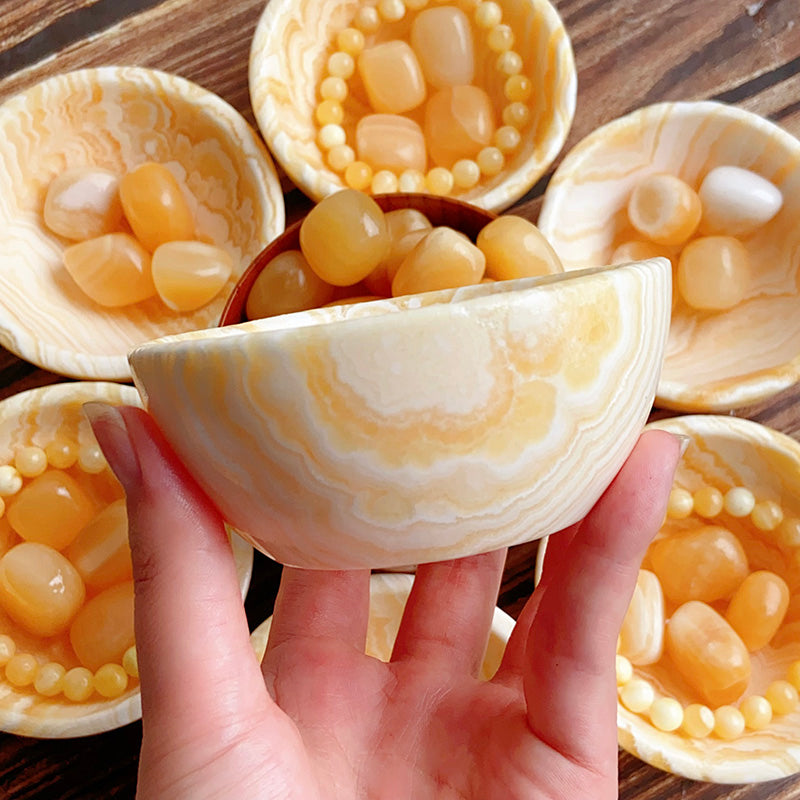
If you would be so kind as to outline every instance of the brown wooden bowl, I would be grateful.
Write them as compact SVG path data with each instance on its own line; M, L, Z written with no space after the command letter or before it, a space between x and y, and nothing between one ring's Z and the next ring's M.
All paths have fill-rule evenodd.
M426 215L434 226L445 225L458 230L474 240L482 228L498 216L491 212L451 198L422 194L409 194L396 193L373 196L375 200L384 212L407 208L418 210ZM290 226L258 254L241 276L229 296L218 325L225 326L248 321L245 312L247 299L255 280L270 261L282 252L299 248L299 234L303 219Z

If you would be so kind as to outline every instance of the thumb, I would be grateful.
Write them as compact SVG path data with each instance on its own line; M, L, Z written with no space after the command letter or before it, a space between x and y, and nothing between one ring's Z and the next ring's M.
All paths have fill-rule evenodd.
M141 409L92 403L83 406L98 441L126 492L135 588L135 632L145 727L150 720L159 736L172 737L212 724L223 728L229 721L258 710L254 699L266 694L259 666L253 652L230 544L220 515L171 450L152 419Z

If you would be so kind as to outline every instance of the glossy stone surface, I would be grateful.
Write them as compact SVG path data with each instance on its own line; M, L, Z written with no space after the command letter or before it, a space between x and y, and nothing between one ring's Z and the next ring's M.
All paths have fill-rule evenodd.
M417 14L411 26L410 42L418 58L426 80L436 89L471 84L475 75L475 57L472 27L469 19L463 11L455 6L440 6L425 9Z
M357 157L371 166L374 171L385 169L399 173L407 169L425 171L427 162L425 135L419 125L411 119L392 114L373 114L362 117L357 124L355 138Z
M358 58L358 70L373 110L380 113L399 114L412 110L422 104L426 97L426 85L416 53L407 42L400 40L391 40L365 49Z

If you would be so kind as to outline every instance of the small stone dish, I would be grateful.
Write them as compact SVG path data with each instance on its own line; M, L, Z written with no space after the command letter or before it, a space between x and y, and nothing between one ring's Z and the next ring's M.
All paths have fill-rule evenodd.
M0 257L4 268L0 277L0 343L15 354L47 370L77 378L127 380L130 375L125 355L134 345L158 336L216 325L227 295L244 268L261 248L284 229L284 209L281 188L271 160L259 137L233 108L212 93L180 77L139 67L103 67L54 76L6 100L0 107ZM192 312L173 312L156 297L114 309L99 305L82 292L62 264L62 252L72 242L50 231L43 222L44 201L52 180L70 168L99 167L120 175L149 160L163 164L186 189L186 199L194 218L195 238L222 248L233 260L233 271L226 287L208 304Z
M375 31L367 23L366 46L397 39L408 40L411 23L427 8L442 7L441 3L393 3L390 11L372 0L271 0L266 6L252 41L249 76L251 99L258 125L275 158L298 187L316 202L346 185L342 173L331 169L318 136L320 127L314 115L321 98L319 90L330 57L337 49L337 33L357 23L359 13L374 21ZM513 50L522 60L521 75L530 80L529 120L521 129L521 142L508 156L498 174L483 178L471 189L456 189L452 196L494 212L509 207L529 190L555 159L567 136L575 111L577 77L570 41L556 10L547 0L497 0L503 23L513 33ZM497 67L498 55L476 37L475 53L475 84L483 87L491 99L498 127L502 109L510 102L504 95L504 76ZM358 91L353 91L343 103L344 116L341 122L349 146L355 149L355 123L370 110ZM476 2L451 3L469 16L475 13ZM380 13L402 16L398 21L380 21ZM427 191L422 186L406 187L399 186L400 191ZM421 121L421 106L408 113ZM359 80L357 70L349 82ZM373 193L392 191L376 188Z
M800 142L780 127L751 112L717 102L670 102L645 107L599 128L577 145L562 161L547 189L538 224L568 270L610 263L617 245L641 237L632 227L626 209L633 190L646 178L660 172L679 177L697 192L705 177L716 167L740 167L772 183L782 194L782 207L768 222L737 238L750 261L750 279L741 299L723 311L696 310L676 293L669 338L655 404L682 411L717 412L743 407L763 400L795 383L800 375L800 233ZM746 184L729 179L728 198L733 205L751 192ZM671 257L678 262L678 248L672 248Z
M32 389L0 401L0 456L4 513L0 520L0 560L15 548L31 546L37 537L23 540L9 522L17 497L9 491L10 473L15 463L20 467L20 454L45 451L48 459L42 478L57 470L74 480L87 492L95 509L107 508L123 496L122 489L103 459L82 408L84 403L98 401L115 405L140 405L139 397L133 387L107 382L73 382ZM6 605L14 584L3 566L0 570L0 638L0 731L35 738L72 738L108 731L139 719L142 713L138 679L131 675L122 693L104 698L96 691L83 700L68 699L63 689L42 694L36 683L24 685L9 679L9 639L14 642L12 655L35 660L37 673L46 665L59 664L68 671L81 665L71 642L71 627L52 635L36 635L12 616L13 610ZM249 586L253 557L252 547L234 535L231 539L238 577L243 596ZM76 557L74 542L60 549L70 573L75 563L81 569L98 563ZM96 598L106 591L87 578L85 602L79 614ZM110 537L93 555L107 555ZM31 486L36 477L25 477L21 492ZM69 467L58 458L74 459L77 453L77 462ZM74 449L71 458L65 455L70 446Z

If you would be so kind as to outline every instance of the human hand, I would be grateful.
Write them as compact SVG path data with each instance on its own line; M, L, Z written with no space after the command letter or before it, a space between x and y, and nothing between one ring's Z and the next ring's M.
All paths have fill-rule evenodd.
M265 657L259 667L252 648L229 543L219 513L178 461L151 419L139 409L87 406L97 439L126 490L136 591L136 637L143 711L143 735L137 796L140 800L225 798L271 800L480 800L616 798L617 794L616 688L614 663L616 640L645 549L661 523L679 451L675 437L660 431L645 432L613 483L584 521L550 538L541 583L527 603L510 638L501 667L490 683L477 680L505 560L505 550L418 568L390 664L364 655L369 593L369 571L329 572L284 568Z

